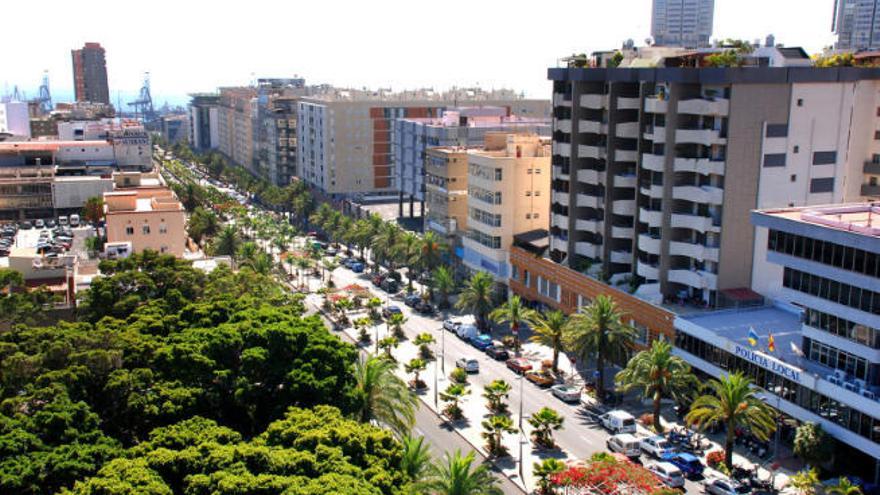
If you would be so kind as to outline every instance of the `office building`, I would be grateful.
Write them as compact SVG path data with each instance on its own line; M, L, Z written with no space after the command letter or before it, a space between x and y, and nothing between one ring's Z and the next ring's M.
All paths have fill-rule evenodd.
M199 93L190 95L191 101L189 105L190 117L190 136L189 141L194 149L202 152L219 147L219 94Z
M464 147L482 144L485 134L489 132L523 132L550 136L550 101L537 102L532 108L520 108L521 114L512 114L512 107L482 106L451 108L446 110L437 118L406 118L392 120L392 157L400 193L400 216L404 216L404 202L408 200L410 204L410 216L413 216L413 203L419 201L424 208L425 194L425 170L426 150L432 147Z
M77 102L88 102L110 104L109 91L104 48L98 43L88 42L80 49L71 51L72 59L75 98Z
M234 163L245 168L252 173L254 172L254 118L256 114L256 88L250 87L226 87L219 90L218 116L218 150Z
M11 102L0 102L0 134L9 134L16 136L28 138L31 136L30 121L30 117L27 102L9 101Z
M308 93L312 89L305 86L305 79L297 77L293 78L263 78L258 80L255 120L255 156L254 173L279 186L286 186L295 175L297 142L296 137L296 106L297 98Z
M474 89L461 88L438 94L430 90L418 90L395 93L385 90L372 91L364 90L329 89L320 94L301 98L298 104L298 132L297 173L300 178L325 193L340 196L367 194L396 194L399 187L392 157L392 121L403 118L439 118L444 110L451 107L480 105L509 107L512 115L534 115L531 109L538 109L547 103L531 100L525 100L510 90L485 91L478 88Z
M177 114L175 115L165 115L161 117L161 131L164 140L169 143L188 142L190 127L188 114Z
M429 147L426 151L425 174L425 209L423 215L423 230L432 232L445 239L457 256L461 257L461 242L463 234L467 232L468 184L468 147L445 146L443 147Z
M467 151L467 194L468 206L467 235L462 239L463 257L463 264L471 270L488 272L501 284L506 284L510 275L509 262L509 250L515 235L547 229L548 225L550 182L550 152L549 139L532 134L489 133L485 137L485 143L482 149L473 149Z
M880 47L880 8L880 0L835 0L832 24L832 30L837 36L836 48L842 50L860 50Z
M714 13L714 0L653 0L652 7L651 35L656 45L677 46L692 48L709 46L713 29Z
M124 252L139 253L147 249L180 257L184 254L186 237L184 208L171 190L165 187L142 187L125 188L104 194L107 247L118 252L124 245Z

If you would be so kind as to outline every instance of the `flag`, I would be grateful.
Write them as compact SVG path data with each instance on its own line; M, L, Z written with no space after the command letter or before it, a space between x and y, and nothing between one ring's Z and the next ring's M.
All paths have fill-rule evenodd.
M791 351L795 354L800 357L804 357L804 352L796 345L794 341L791 341L790 344Z
M771 332L768 337L768 351L771 352L775 352L775 341Z
M749 344L753 347L756 347L758 343L759 337L754 328L750 326L749 329L748 336L748 340Z

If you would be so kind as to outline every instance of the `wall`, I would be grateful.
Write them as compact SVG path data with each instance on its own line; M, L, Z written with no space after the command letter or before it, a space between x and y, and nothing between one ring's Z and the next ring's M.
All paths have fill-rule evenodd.
M69 178L56 178L53 184L53 201L55 209L82 208L89 197L102 197L104 192L109 192L113 190L113 180L97 177L71 177Z

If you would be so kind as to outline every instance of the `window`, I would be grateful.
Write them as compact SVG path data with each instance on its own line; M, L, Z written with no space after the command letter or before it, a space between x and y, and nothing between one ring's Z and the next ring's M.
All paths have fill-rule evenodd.
M526 213L525 216L526 220L531 219L531 215L530 213Z
M497 181L501 181L503 176L502 173L502 169L498 168L496 168L495 171L495 180Z
M797 105L798 107L802 107L804 102L805 101L801 98L797 99ZM878 112L878 116L880 116L880 112ZM880 110L879 108L878 110Z
M142 234L145 235L149 235L150 233L150 226L145 224L145 225L142 226Z
M163 222L161 222L159 228L159 233L162 234L167 234L167 224L166 224Z
M533 169L529 168L528 170L527 168L527 174L531 175L533 173Z
M793 153L795 153L795 154L799 153L799 147L800 146L797 145L793 146Z
M125 230L126 231L126 235L133 235L134 231L133 227L129 226L127 226Z
M796 182L797 175L795 174L791 174L790 177L790 182Z
M529 190L525 191L525 196L530 197L532 195L532 191L527 191Z
M769 138L787 137L788 131L788 124L767 124L766 129L765 136Z
M786 155L783 153L776 154L764 154L764 167L785 167L786 161Z
M810 189L810 193L824 193L833 192L834 188L834 177L830 178L816 178L811 180Z
M537 213L533 213L532 216L533 219L538 219L539 217L539 213L535 212Z
M880 140L880 130L875 130L874 137L875 140Z
M536 197L540 196L540 192L541 191L537 190L535 191L534 192L534 196Z
M837 159L836 151L825 151L823 152L814 152L813 157L813 165L819 165L832 164L836 163Z
M535 168L534 171L535 174L541 174L541 168Z

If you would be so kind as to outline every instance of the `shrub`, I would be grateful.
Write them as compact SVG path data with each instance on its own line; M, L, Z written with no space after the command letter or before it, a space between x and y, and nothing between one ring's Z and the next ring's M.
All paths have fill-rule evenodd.
M467 373L464 369L456 367L450 374L450 378L454 383L463 384L467 383L468 379Z
M710 467L715 468L716 465L723 463L725 456L723 451L719 450L709 452L706 456L706 464Z

